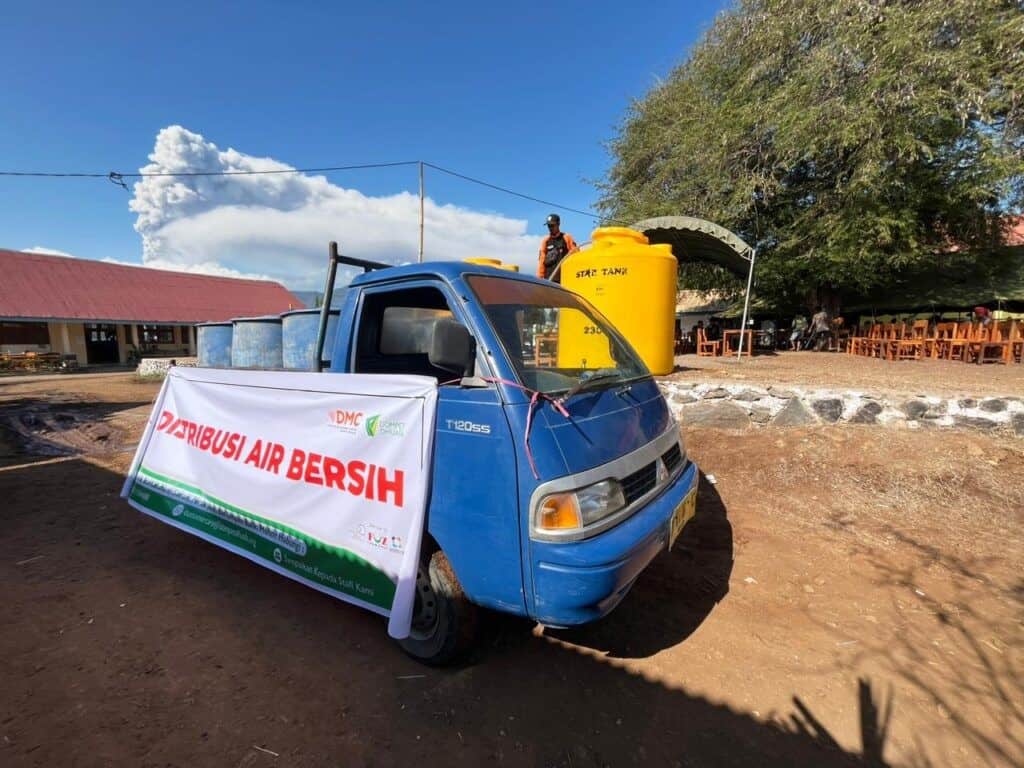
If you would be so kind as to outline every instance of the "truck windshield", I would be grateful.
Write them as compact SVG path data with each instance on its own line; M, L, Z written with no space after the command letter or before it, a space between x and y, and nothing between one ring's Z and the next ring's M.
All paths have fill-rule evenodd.
M613 386L650 375L647 368L630 346L598 311L581 297L553 285L541 285L512 278L470 275L467 280L510 359L522 385L549 394L570 393Z

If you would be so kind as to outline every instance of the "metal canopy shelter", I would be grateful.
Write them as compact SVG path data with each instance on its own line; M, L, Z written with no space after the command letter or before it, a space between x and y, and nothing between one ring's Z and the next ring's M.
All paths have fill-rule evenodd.
M745 330L746 326L756 251L733 232L707 220L686 216L663 216L643 220L633 224L630 228L643 232L651 244L670 244L678 261L701 262L716 264L741 277L746 273L747 283L744 299L744 308L741 329ZM742 357L745 334L740 333L738 356Z

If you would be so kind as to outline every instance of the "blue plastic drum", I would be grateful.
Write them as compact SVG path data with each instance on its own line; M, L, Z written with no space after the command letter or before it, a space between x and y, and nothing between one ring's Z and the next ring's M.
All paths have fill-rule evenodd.
M232 345L233 331L232 322L216 322L204 323L196 325L197 333L198 361L199 366L204 367L226 368L232 365Z
M309 371L316 370L315 361L315 349L321 313L321 309L308 309L286 312L281 315L282 331L283 367L288 370L296 370ZM330 360L338 322L339 310L330 310L322 356Z
M265 316L263 317L237 318L233 320L233 335L231 349L231 366L237 368L282 369L282 328L280 316Z

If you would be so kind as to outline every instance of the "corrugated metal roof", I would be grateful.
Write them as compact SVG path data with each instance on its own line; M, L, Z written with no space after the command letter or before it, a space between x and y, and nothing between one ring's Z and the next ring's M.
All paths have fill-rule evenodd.
M632 229L643 232L652 244L669 243L672 247L673 253L680 262L709 262L723 267L737 275L745 277L748 271L753 249L734 233L710 221L687 216L661 216L640 221L631 225Z
M305 306L300 300L276 282L190 274L65 257L0 250L0 318L17 319L81 320L147 323L191 323L281 312Z

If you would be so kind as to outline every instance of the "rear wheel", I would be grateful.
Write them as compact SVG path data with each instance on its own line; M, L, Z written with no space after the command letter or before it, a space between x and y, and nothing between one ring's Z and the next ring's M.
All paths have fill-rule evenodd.
M424 556L417 573L416 594L410 636L397 642L408 655L428 665L440 666L456 662L473 646L477 635L478 610L466 597L445 555L440 550Z

